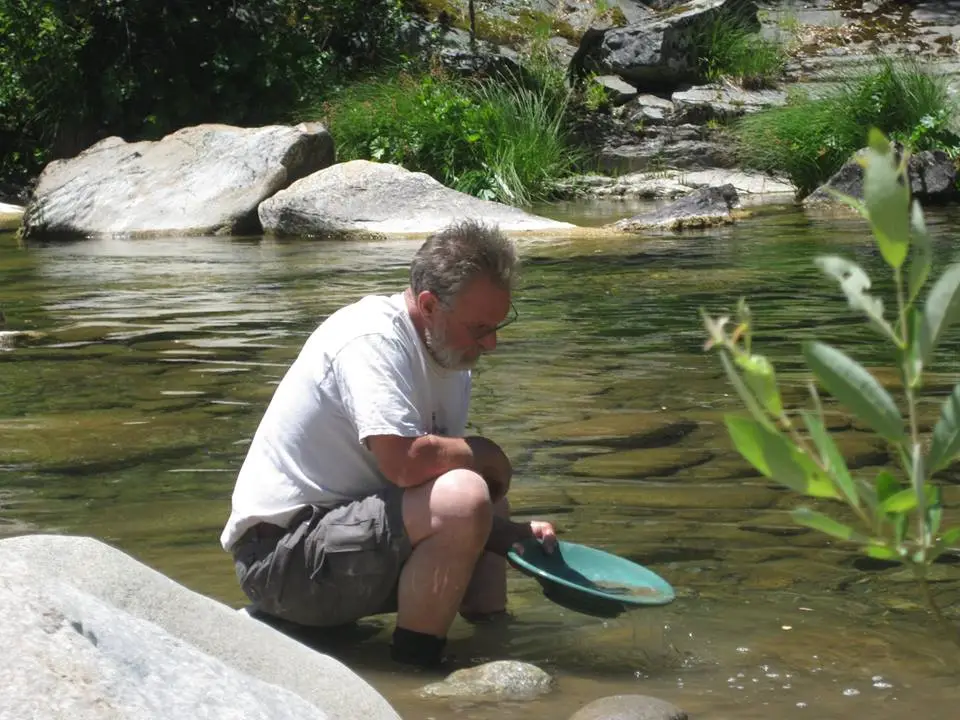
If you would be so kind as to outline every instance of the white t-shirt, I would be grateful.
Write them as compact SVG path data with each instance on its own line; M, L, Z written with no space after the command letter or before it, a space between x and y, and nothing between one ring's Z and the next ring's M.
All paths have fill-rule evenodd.
M471 388L470 371L450 371L439 366L426 350L413 325L402 292L391 296L368 296L333 313L311 335L277 387L251 443L232 496L232 512L220 538L223 548L228 550L250 526L264 521L283 526L307 504L330 507L370 495L390 486L363 440L372 435L420 436L426 434L462 436L466 428Z

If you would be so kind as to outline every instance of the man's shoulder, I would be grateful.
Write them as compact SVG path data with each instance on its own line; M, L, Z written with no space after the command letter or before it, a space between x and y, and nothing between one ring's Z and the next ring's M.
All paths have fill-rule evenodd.
M409 339L404 315L407 311L401 295L368 295L339 309L318 326L311 339L313 344L323 347L326 352L335 355L345 347L365 338L374 344L393 345L399 347L406 345Z

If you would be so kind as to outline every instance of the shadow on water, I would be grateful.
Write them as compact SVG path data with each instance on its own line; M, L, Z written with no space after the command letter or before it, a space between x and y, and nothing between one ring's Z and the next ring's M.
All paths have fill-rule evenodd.
M877 255L857 220L760 209L752 220L714 232L694 235L520 242L525 267L516 300L521 319L501 334L498 351L484 360L476 373L471 430L501 441L516 465L512 505L519 516L553 519L564 537L632 558L663 576L679 593L673 604L608 618L591 617L553 604L532 579L510 571L511 622L499 627L455 623L449 649L467 662L506 657L531 661L559 675L559 691L530 705L448 707L417 698L416 689L430 678L396 668L387 659L392 616L364 620L353 629L304 638L360 671L409 718L456 715L471 720L569 716L579 704L603 695L637 691L670 699L700 719L839 718L866 713L881 720L899 720L908 713L944 718L960 699L956 650L936 632L904 570L861 558L790 521L794 498L758 477L730 447L722 414L738 407L714 358L704 353L699 311L727 312L748 295L759 327L757 342L776 364L788 398L801 398L804 381L798 343L812 335L840 345L873 368L888 363L875 338L811 264L816 254L837 251L863 264L886 293ZM338 307L367 293L401 289L416 242L310 242L261 238L110 239L22 245L0 236L0 304L9 329L32 331L40 338L0 356L0 535L35 530L101 537L186 585L238 608L243 604L228 557L218 545L236 472L265 404L308 333ZM851 464L869 477L890 462L887 451L838 412L829 423ZM952 338L940 353L925 412L932 415L958 378L958 343ZM955 210L929 215L938 265L960 259L953 235L960 216ZM934 567L934 592L955 618L960 610L960 575L953 557ZM958 470L942 472L948 522L958 522ZM593 225L625 212L611 205L586 208Z

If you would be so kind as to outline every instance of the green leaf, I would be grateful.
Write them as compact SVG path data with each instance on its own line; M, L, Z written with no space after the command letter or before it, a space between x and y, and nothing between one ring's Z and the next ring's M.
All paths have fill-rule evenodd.
M887 499L901 491L901 484L889 471L884 470L879 472L875 480L877 499L880 504L886 501Z
M830 186L824 186L824 190L836 200L841 203L845 204L857 212L863 218L868 219L868 212L865 203L860 199L841 192Z
M741 355L736 358L736 363L744 371L744 380L762 406L772 415L778 417L783 413L783 407L773 367L766 357L759 355Z
M930 360L941 338L946 331L960 316L960 264L953 264L943 273L934 285L926 299L920 337L920 353L924 366L929 365Z
M875 378L861 366L838 349L818 341L805 343L803 350L808 364L821 384L841 403L853 411L856 416L883 437L897 444L903 439L904 429L903 420L894 401Z
M872 284L868 275L859 265L839 256L829 255L817 257L814 262L824 273L836 279L847 298L849 306L855 310L862 311L881 332L891 338L895 337L893 330L884 317L884 309L882 300L867 293Z
M864 547L864 551L869 557L882 560L898 561L900 558L896 551L886 546L870 544Z
M912 488L899 491L894 494L887 497L880 505L880 509L884 512L890 514L905 512L912 510L917 506L917 496Z
M932 474L949 465L960 451L960 384L958 384L944 402L941 411L940 416L935 426L930 449L927 460L928 472Z
M920 337L922 332L922 313L915 307L911 306L906 313L908 326L905 333L907 344L906 350L897 352L905 372L904 383L913 388L919 387L921 383L923 366L921 351Z
M796 448L779 432L772 430L749 418L727 415L724 419L733 442L739 453L763 475L795 491L811 497L838 498L839 494L831 481L815 464L811 459Z
M908 304L912 304L918 296L928 277L932 263L932 242L925 221L920 201L914 200L912 204L911 214L912 240L910 265L908 273Z
M956 527L944 532L940 537L938 542L944 546L950 546L960 540L960 527Z
M806 508L799 508L791 512L791 516L796 523L819 531L837 538L848 541L865 542L867 538L852 528L816 511Z
M753 393L742 380L731 361L727 352L723 351L720 354L721 363L727 375L729 380L748 409L756 420L764 426L772 430L775 428L764 411L758 403L756 398Z
M850 504L856 507L860 507L860 497L855 484L844 459L832 437L827 431L820 417L807 411L802 411L801 415L828 474L833 480L840 491Z
M902 265L908 253L910 236L910 192L908 184L901 181L902 170L889 146L881 151L882 143L871 141L871 147L864 152L864 203L867 209L871 226L882 256L888 265L896 269Z

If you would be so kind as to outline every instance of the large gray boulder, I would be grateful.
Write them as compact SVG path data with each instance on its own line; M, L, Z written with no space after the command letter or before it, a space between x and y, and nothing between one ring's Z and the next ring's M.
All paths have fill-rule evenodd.
M349 232L361 232L373 234L420 234L433 232L457 220L477 218L499 226L504 232L543 231L569 229L574 225L533 215L508 205L480 199L448 188L427 174L409 171L399 166L362 160L357 160L335 165L301 180L262 203L259 210L260 220L266 232L278 235L328 235Z
M686 712L668 702L653 697L641 695L617 695L602 698L592 702L577 711L569 720L687 720L688 716Z
M117 137L106 138L73 158L52 162L44 169L24 219L25 236L81 236L103 234L187 235L259 233L257 207L265 199L304 176L330 165L334 160L333 141L324 127L316 122L297 125L242 128L224 125L202 125L183 129L159 140L128 143Z
M613 229L628 232L650 229L678 230L697 229L732 223L736 219L740 204L738 193L731 183L716 187L703 187L657 210L621 220L613 224Z
M751 0L691 0L680 5L667 9L643 21L599 33L585 34L571 68L571 75L582 77L588 72L619 75L641 91L674 88L684 81L693 81L697 78L696 61L704 30L709 24L725 16L733 18L752 30L759 30L756 4Z
M0 638L7 656L5 689L0 698L0 716L22 719L68 717L73 720L130 719L244 718L400 720L398 715L374 689L339 662L221 604L189 590L113 548L90 538L34 535L0 540L0 601L5 609Z

